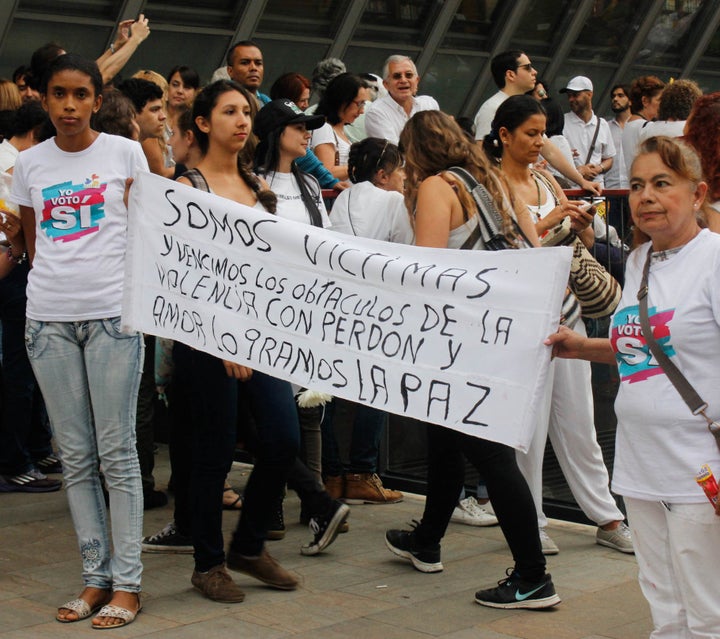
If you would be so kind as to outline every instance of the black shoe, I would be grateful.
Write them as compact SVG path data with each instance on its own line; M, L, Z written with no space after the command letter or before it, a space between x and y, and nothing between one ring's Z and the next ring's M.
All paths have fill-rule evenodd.
M386 545L391 552L398 556L409 560L417 570L427 573L439 572L443 570L443 566L441 562L441 548L439 543L422 545L418 542L415 529L410 531L392 530L386 531L385 538ZM417 526L417 522L413 523Z
M284 538L286 533L286 529L284 521L283 504L283 500L281 499L278 504L273 510L266 534L266 540L279 540Z
M58 474L63 472L61 462L57 456L53 454L51 454L33 463L43 474Z
M550 574L546 574L537 582L526 581L511 569L507 569L508 577L498 582L498 587L479 591L475 595L475 600L477 604L495 608L516 609L520 608L529 609L538 609L552 607L562 601L556 593Z
M164 553L191 554L194 550L192 536L180 534L177 529L174 522L171 522L160 531L154 535L146 537L142 539L142 551L150 553Z
M168 497L163 491L151 490L144 493L144 510L149 510L151 509L165 506L168 502Z
M316 555L333 543L339 532L342 525L348 517L350 510L348 506L338 500L334 500L328 511L324 516L312 517L309 524L310 531L313 533L313 540L301 547L301 554L306 555Z
M0 476L0 492L20 492L41 493L58 491L62 486L62 481L49 478L35 468L28 471L14 476Z

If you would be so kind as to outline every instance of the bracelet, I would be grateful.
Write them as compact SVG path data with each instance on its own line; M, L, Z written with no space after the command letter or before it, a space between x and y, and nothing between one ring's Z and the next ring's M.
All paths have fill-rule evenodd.
M23 251L19 256L14 255L12 246L8 246L8 249L6 254L8 260L16 264L21 264L27 260L27 252Z
M114 43L115 42L111 43L110 48L111 54L114 54L115 52L115 47Z

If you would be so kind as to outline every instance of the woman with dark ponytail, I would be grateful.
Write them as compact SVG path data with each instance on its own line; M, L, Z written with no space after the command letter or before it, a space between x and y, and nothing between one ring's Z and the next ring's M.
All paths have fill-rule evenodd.
M295 161L306 154L311 131L324 125L325 119L320 115L306 115L289 99L276 99L265 105L260 111L254 123L254 132L260 140L255 153L255 165L258 172L266 181L278 199L276 214L281 217L322 227L331 226L321 195L320 186L316 178L300 170Z
M384 139L370 137L353 144L350 149L348 163L349 178L353 186L340 194L334 204L332 216L333 230L353 235L407 244L412 243L414 235L403 197L405 177L403 159L396 145Z

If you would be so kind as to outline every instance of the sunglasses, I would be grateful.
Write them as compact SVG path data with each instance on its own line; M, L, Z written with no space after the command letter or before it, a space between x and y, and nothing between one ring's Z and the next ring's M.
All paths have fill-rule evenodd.
M531 63L526 63L528 64L518 65L517 69L524 69L528 71L534 70L533 69L533 67Z

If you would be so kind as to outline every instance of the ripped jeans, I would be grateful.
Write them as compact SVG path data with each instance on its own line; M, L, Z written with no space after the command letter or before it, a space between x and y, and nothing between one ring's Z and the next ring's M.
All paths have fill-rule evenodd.
M140 557L143 515L143 497L138 459L135 444L135 420L138 389L143 359L143 341L140 333L126 334L120 332L120 318L71 322L44 322L28 319L26 323L25 340L29 359L45 400L53 431L62 456L66 491L82 558L84 586L133 592L140 592L142 568ZM99 464L104 474L110 502L113 554L108 534L108 518L99 478Z

